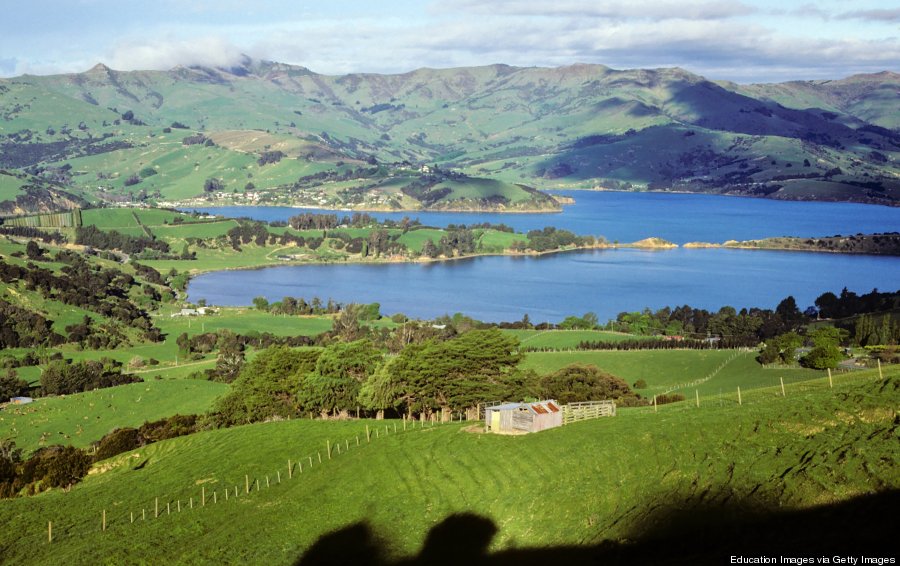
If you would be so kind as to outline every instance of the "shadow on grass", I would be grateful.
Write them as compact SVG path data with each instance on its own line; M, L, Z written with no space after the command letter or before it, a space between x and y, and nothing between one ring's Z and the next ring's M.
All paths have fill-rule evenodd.
M646 564L730 564L733 556L773 558L775 564L784 564L779 557L805 557L814 564L817 558L840 556L893 557L896 564L900 550L895 521L900 505L900 491L894 490L875 495L865 496L842 503L798 511L756 508L740 505L689 502L657 509L644 515L624 542L607 541L593 546L565 546L513 549L489 554L488 548L498 529L489 519L473 514L452 514L430 531L418 556L396 559L388 557L387 546L366 523L358 523L323 536L296 562L296 566L340 565L381 566L521 566L559 564L641 565Z

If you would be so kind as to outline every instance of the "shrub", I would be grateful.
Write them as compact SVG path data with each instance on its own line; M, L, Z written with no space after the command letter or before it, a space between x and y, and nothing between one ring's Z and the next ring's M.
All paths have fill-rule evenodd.
M43 472L44 470L42 485L46 487L61 487L67 489L82 479L87 473L91 464L91 459L83 450L70 446L56 447L45 452L41 456Z
M647 384L645 380L641 379L638 379L633 385L634 389L645 389L647 388Z
M94 456L94 460L98 461L106 459L127 451L132 450L140 446L140 440L138 430L133 428L121 428L113 431L103 437L99 442L97 446L97 450Z

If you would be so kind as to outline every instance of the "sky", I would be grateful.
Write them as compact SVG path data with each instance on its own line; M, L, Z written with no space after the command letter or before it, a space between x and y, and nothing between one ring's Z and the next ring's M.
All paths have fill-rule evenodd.
M298 65L326 75L356 72L400 73L423 67L441 68L502 63L518 66L557 66L592 62L618 69L679 66L712 79L744 83L840 78L854 74L900 69L900 2L880 0L820 0L814 3L784 0L333 0L312 2L305 0L0 0L0 77L85 71L99 61L116 70L166 70L178 65L228 66L243 55Z

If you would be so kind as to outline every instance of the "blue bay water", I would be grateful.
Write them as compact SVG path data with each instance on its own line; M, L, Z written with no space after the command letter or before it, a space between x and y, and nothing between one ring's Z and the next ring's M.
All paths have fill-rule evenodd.
M748 198L690 194L565 191L559 193L575 198L575 205L566 205L561 213L537 214L420 212L369 213L380 220L386 219L399 220L405 216L419 219L423 224L444 227L449 224L504 223L522 232L547 226L568 229L580 235L603 236L610 240L633 241L649 237L660 237L679 244L695 241L720 242L730 239L742 240L778 236L821 236L892 231L900 231L900 208L844 203L790 202ZM284 220L300 212L331 213L335 211L281 207L214 207L195 210L232 217L249 217L260 220ZM337 212L348 216L351 212Z
M216 305L247 305L259 294L274 302L285 296L332 298L340 302L380 302L384 314L402 312L412 317L427 318L460 312L484 321L513 321L528 313L533 322L561 320L569 315L595 311L602 321L616 316L619 312L685 304L715 310L724 305L774 308L781 299L793 294L801 308L813 304L814 299L826 291L839 292L844 286L861 294L872 289L896 290L900 281L900 261L886 257L743 250L681 249L653 251L624 249L575 252L537 257L482 257L450 262L387 264L342 264L285 266L255 270L217 272L199 276L190 283L189 295L192 300L203 298Z
M781 299L792 294L803 309L825 291L839 292L845 287L858 293L900 289L900 262L899 258L817 253L681 248L655 251L626 249L574 252L538 257L484 257L448 262L368 265L354 264L283 266L250 271L228 271L200 275L189 284L189 298L222 305L247 305L260 294L273 302L285 296L331 298L340 302L380 302L384 313L402 312L413 317L427 318L460 312L485 321L519 320L527 312L533 321L558 321L569 315L593 311L603 320L614 317L620 312L685 304L715 310L724 305L774 308ZM810 236L900 231L900 208L834 203L787 202L707 195L571 191L577 203L556 214L418 213L372 213L378 219L418 218L426 225L505 223L522 232L551 225L581 234L602 235L610 240L629 241L655 236L681 244L692 241L720 242L785 235ZM319 210L272 207L228 207L202 210L206 212L268 220L284 220L300 211L323 212Z

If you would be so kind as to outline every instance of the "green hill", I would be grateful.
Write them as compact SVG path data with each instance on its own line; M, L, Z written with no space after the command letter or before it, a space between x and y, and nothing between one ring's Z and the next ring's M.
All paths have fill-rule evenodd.
M85 73L0 80L0 167L50 166L68 185L106 199L181 199L201 195L206 178L219 178L230 195L278 188L279 197L308 204L378 208L487 208L527 201L529 208L553 208L553 203L524 188L622 188L719 192L786 199L847 200L892 204L900 197L897 162L900 143L895 115L897 74L858 75L839 81L813 81L766 85L716 83L681 69L615 70L595 64L555 68L519 68L502 65L448 69L421 69L398 75L356 74L326 77L301 67L248 59L235 68L180 67L167 71L117 72L100 64ZM382 193L385 186L403 185L405 163L415 171L427 164L506 184L500 191L480 181L474 194L452 192L421 201L421 195ZM313 181L319 192L307 193L300 179ZM182 140L200 135L202 143L182 144Z
M777 389L760 391L724 405L703 402L699 410L688 404L620 411L617 417L585 422L528 436L500 436L470 433L460 424L418 427L405 432L392 421L282 421L204 432L151 445L95 465L95 472L67 493L60 491L0 502L3 560L22 564L95 563L97 555L116 563L346 563L352 557L369 565L418 555L416 563L453 563L467 557L487 564L538 563L540 558L566 557L570 563L634 563L637 555L671 563L719 563L730 555L769 552L830 552L851 544L871 545L857 552L872 552L891 528L880 514L896 502L896 424L900 377L897 367L890 367L883 382L872 371L837 380L832 390L824 380L790 387L786 398ZM366 427L379 434L366 442ZM52 522L53 542L48 544L48 522ZM106 511L106 531L102 531L102 511Z

